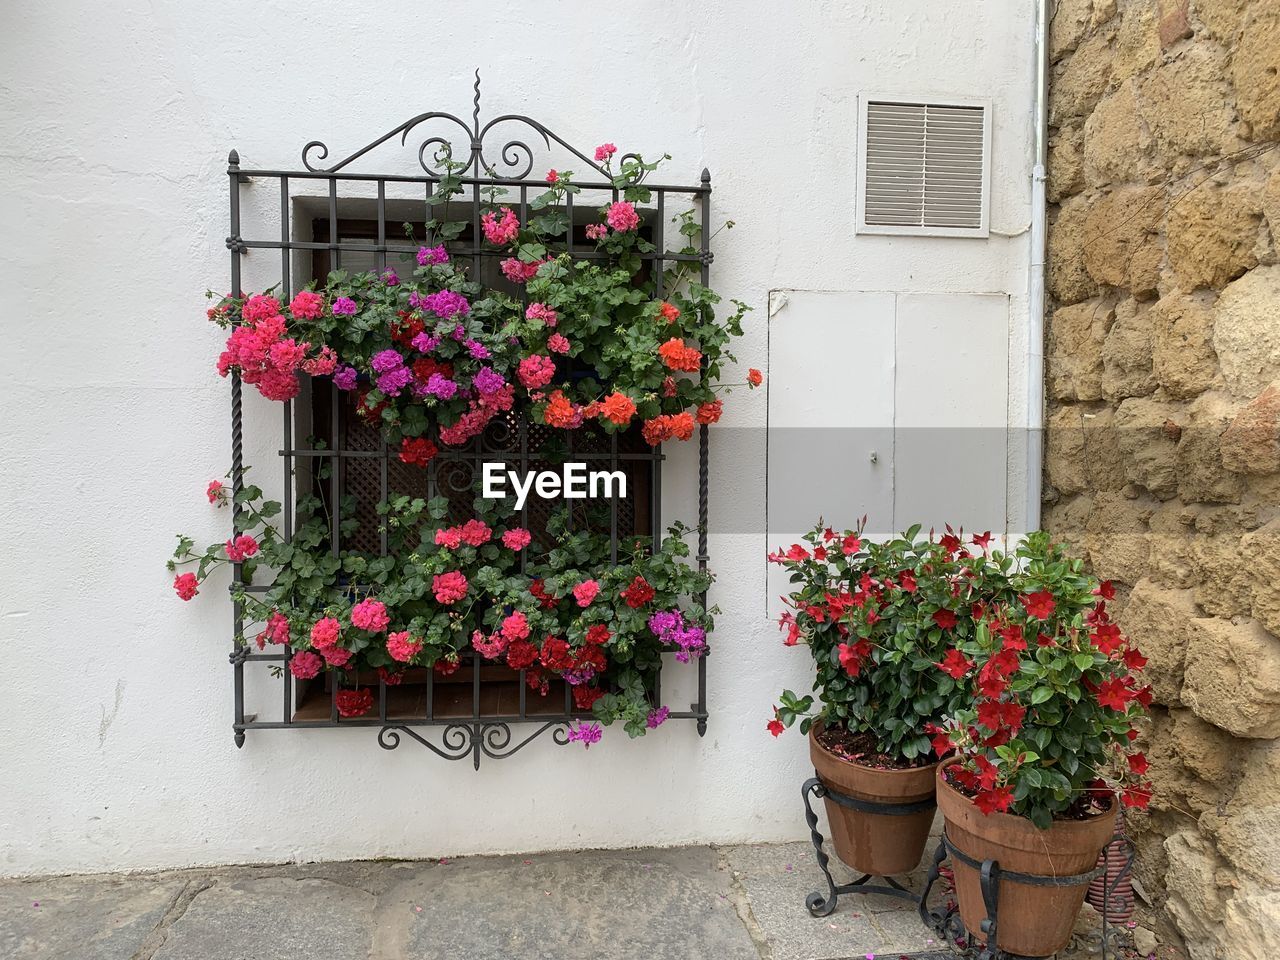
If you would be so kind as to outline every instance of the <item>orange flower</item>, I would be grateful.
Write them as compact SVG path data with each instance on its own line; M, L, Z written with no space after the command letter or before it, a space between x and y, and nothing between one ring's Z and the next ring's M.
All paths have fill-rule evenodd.
M693 348L687 347L682 338L672 338L658 348L658 352L669 369L680 371L693 372L698 371L702 356L700 352Z
M696 420L698 424L713 424L719 421L722 415L722 401L718 399L701 404L697 409L696 416Z
M675 321L681 314L680 310L670 303L664 301L661 306L660 315L669 324Z
M753 388L761 385L763 378L762 374L758 369L750 368L748 372L747 379L749 386Z
M578 415L572 404L565 396L562 391L557 389L551 395L544 412L544 422L552 427L567 428L574 426Z
M625 394L618 392L614 392L599 405L599 415L618 425L623 426L627 425L635 414L637 408L633 401Z
M670 417L669 421L672 434L678 439L683 441L690 439L693 433L695 424L693 416L686 411Z
M642 428L642 436L646 443L655 447L671 436L667 416L659 416L645 421Z

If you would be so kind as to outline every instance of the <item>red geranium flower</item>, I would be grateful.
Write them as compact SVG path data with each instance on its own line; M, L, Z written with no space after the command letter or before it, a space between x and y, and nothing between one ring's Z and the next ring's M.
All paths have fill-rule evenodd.
M604 691L594 686L579 685L573 688L573 697L575 708L579 710L591 710L595 702L604 695Z
M1134 774L1141 775L1146 773L1149 768L1149 763L1144 753L1138 752L1127 756L1127 761L1129 768Z
M420 437L411 438L407 437L403 439L399 459L405 463L425 468L438 452L436 445L429 439Z
M558 670L567 670L572 666L573 660L568 643L563 639L552 636L548 636L543 643L539 658L541 663L549 669Z
M771 735L776 738L782 734L785 729L785 725L776 717L767 722L767 728Z
M621 595L629 607L636 609L642 607L654 599L655 593L654 588L641 576L637 576Z
M530 585L530 592L533 597L538 600L541 607L545 609L551 609L555 607L557 603L557 598L547 592L543 580L539 578L532 581Z
M585 639L588 644L597 645L602 645L606 643L611 639L612 635L607 626L603 624L593 624L587 629Z
M507 650L507 662L510 667L517 670L529 667L537 660L539 651L535 645L526 640L518 640L511 643Z
M373 705L373 696L369 688L365 688L357 690L341 690L337 692L335 699L338 712L341 717L356 717L361 716L368 712Z

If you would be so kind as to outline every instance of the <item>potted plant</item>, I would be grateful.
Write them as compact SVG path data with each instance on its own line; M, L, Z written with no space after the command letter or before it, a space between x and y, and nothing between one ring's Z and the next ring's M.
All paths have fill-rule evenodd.
M768 729L776 736L800 718L817 775L827 789L870 804L911 805L933 798L937 758L932 738L945 717L963 705L964 686L945 669L947 651L973 642L978 621L993 598L1003 595L1011 560L989 551L990 535L975 536L967 546L949 527L942 538L919 538L919 526L881 544L862 539L865 518L857 530L840 533L819 525L799 543L770 555L769 560L789 570L794 587L780 620L787 646L807 646L816 664L812 696L784 691ZM885 877L909 871L919 863L934 815L932 806L907 814L869 812L841 805L828 796L826 805L835 851L844 862L865 873Z
M957 752L937 769L938 798L950 843L962 854L952 859L961 917L968 931L985 940L982 921L988 918L977 864L993 859L1001 869L997 903L996 946L1019 956L1049 956L1067 943L1099 853L1113 834L1118 805L1145 807L1151 795L1145 756L1133 750L1137 722L1151 701L1151 691L1134 674L1146 661L1112 621L1107 605L1114 596L1114 588L1083 573L1083 565L1042 532L1030 535L1017 551L1018 567L1011 580L1016 598L990 606L968 637L958 637L939 671L961 683L967 701L935 736L935 752ZM1029 881L1027 876L1056 878L1052 885Z

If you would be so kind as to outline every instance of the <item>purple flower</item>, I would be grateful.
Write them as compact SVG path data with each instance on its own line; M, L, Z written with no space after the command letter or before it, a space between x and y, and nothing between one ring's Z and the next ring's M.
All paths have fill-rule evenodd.
M577 726L570 729L567 735L567 741L574 742L582 742L587 750L591 744L599 742L602 736L602 725L597 722L584 723L578 722Z
M448 262L449 258L445 246L441 245L433 248L421 247L417 252L417 261L420 266L438 265Z
M440 343L440 338L424 332L415 336L411 342L413 347L420 352L425 353L429 353L435 349Z
M437 372L431 374L425 386L425 392L444 400L450 399L456 394L458 387L456 382Z
M357 383L357 372L355 368L350 366L342 366L337 369L333 375L333 383L340 389L346 391L354 389Z
M397 273L392 269L387 269L382 275L382 279L387 286L396 286L400 282Z
M348 297L343 296L335 299L332 305L331 310L334 315L353 315L357 312L358 308L354 300Z
M371 360L371 366L374 371L380 373L386 373L403 366L403 357L395 349L386 349L374 355Z
M684 627L684 621L679 611L656 611L649 619L648 624L652 632L665 642L669 642L671 633Z
M411 382L413 378L412 372L407 367L400 367L383 374L377 379L377 388L385 395L391 397L398 396L401 390Z
M446 319L456 316L466 315L470 309L470 304L463 295L447 290L443 290L420 298L420 307L434 313L438 316Z
M480 394L486 396L491 395L502 389L506 382L504 377L496 372L490 367L485 366L480 369L473 378L473 385Z
M650 711L646 720L646 725L648 729L655 729L665 722L669 715L670 709L665 706Z
M473 339L467 339L464 344L467 348L472 358L479 360L485 360L490 358L490 353L484 345Z

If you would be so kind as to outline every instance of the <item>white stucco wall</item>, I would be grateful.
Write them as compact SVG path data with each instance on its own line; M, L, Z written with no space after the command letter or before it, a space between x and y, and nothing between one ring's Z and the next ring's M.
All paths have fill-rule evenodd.
M669 178L694 180L704 164L714 173L714 213L738 224L716 244L715 287L754 305L740 361L768 370L769 290L1007 294L1010 349L988 361L1011 386L1010 417L1020 417L1031 135L1032 5L1020 0L878 0L794 3L665 0L626 8L590 3L320 5L234 1L156 4L47 2L14 6L0 38L0 198L4 416L0 418L0 644L3 648L0 817L0 874L141 868L235 861L349 858L794 838L804 833L796 789L806 771L805 744L795 731L775 742L763 728L777 690L804 684L804 656L784 649L765 614L765 534L716 535L712 547L721 617L709 666L711 722L705 740L677 722L635 743L613 730L591 752L539 743L503 762L445 764L412 744L380 751L371 730L256 732L239 751L231 738L230 611L215 581L194 604L177 601L163 566L177 530L219 540L229 518L203 503L203 486L228 468L228 384L213 373L219 332L203 321L205 288L227 289L226 152L236 146L247 165L295 168L302 144L317 137L344 154L423 109L470 110L472 68L483 69L486 113L529 112L573 143L673 154ZM855 97L866 91L992 97L995 106L990 240L854 237ZM764 435L737 430L739 442L714 447L712 508L765 512ZM250 461L271 470L279 410L249 394ZM763 426L766 398L737 393L726 409L728 426ZM773 378L771 405L800 385ZM687 457L666 482L692 481ZM846 518L863 512L854 490ZM913 348L898 343L899 369Z

